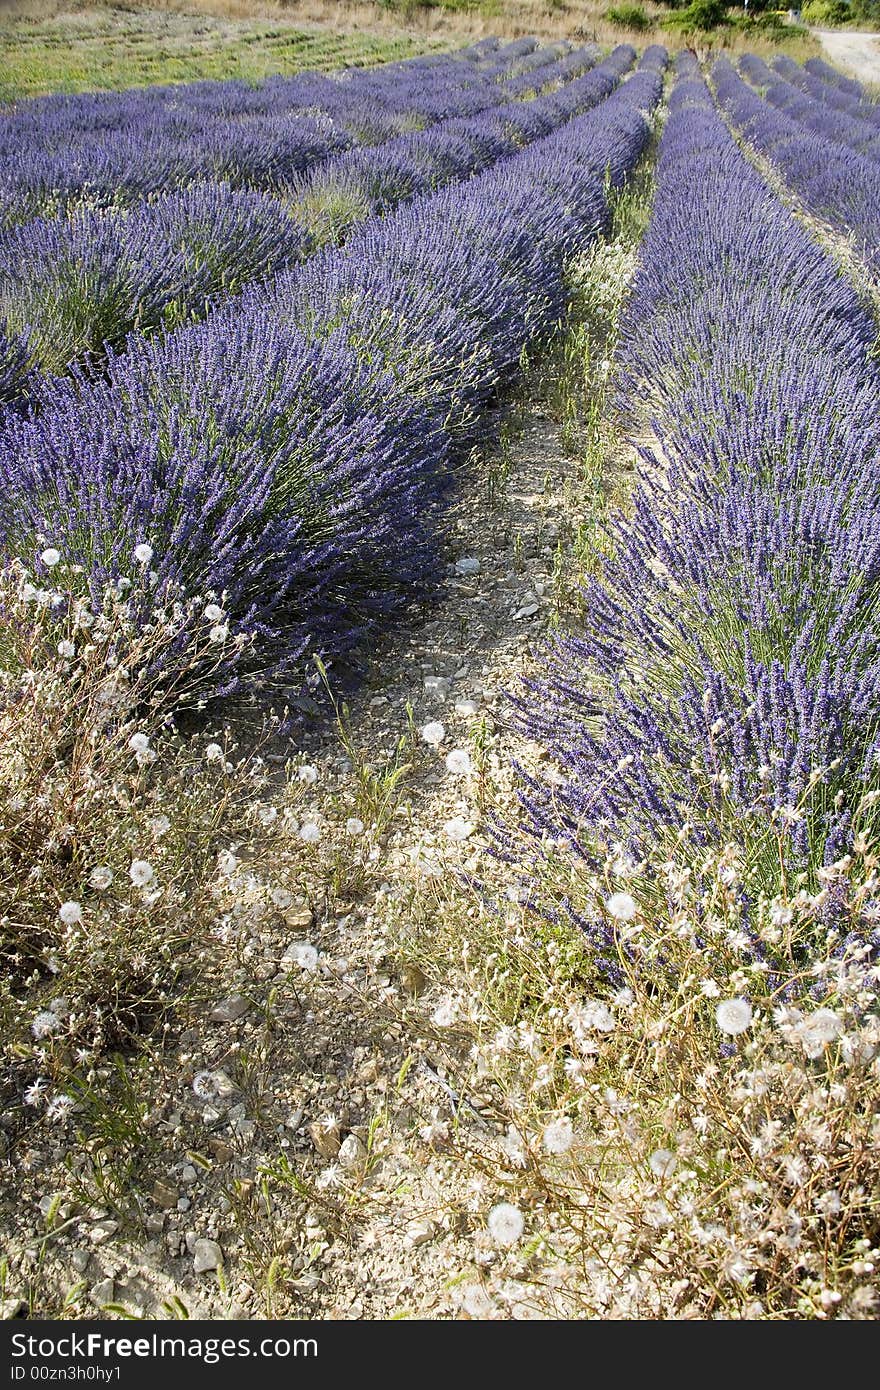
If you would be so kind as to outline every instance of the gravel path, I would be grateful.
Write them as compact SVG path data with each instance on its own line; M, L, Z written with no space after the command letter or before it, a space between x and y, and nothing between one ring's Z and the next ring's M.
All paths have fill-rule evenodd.
M81 1311L108 1315L119 1305L135 1316L166 1316L177 1300L195 1317L388 1319L394 1317L547 1316L517 1276L506 1309L487 1314L481 1301L480 1274L500 1258L485 1234L486 1213L499 1194L460 1154L479 1156L488 1138L502 1132L470 1078L469 1039L443 1016L449 981L427 978L397 955L391 929L425 894L451 891L459 875L485 867L481 791L497 807L512 796L505 691L515 686L552 614L552 566L557 543L576 520L569 488L576 472L547 406L530 405L518 438L472 473L450 518L449 572L444 594L425 619L389 641L349 713L351 746L381 761L410 730L441 722L446 734L438 748L419 738L401 798L387 830L364 864L364 880L320 893L279 863L277 882L290 884L273 914L230 891L241 932L230 940L228 970L210 983L209 1007L162 1060L147 1127L151 1169L138 1180L146 1235L116 1215L110 1202L78 1199L64 1171L65 1160L78 1172L85 1157L45 1132L18 1154L20 1182L14 1207L5 1212L10 1275L0 1293L0 1316L19 1316L30 1284L35 1314L50 1317L69 1291L78 1287ZM326 824L351 795L352 766L333 731L325 728L304 753L314 774L314 809ZM481 779L452 775L445 764L448 750L468 747L481 724L486 765ZM313 941L320 962L290 986L290 937ZM276 1173L268 1189L260 1177L268 1165ZM456 1154L446 1147L454 1124Z
M880 35L874 33L839 31L829 31L814 29L810 30L823 46L830 61L862 82L880 87Z

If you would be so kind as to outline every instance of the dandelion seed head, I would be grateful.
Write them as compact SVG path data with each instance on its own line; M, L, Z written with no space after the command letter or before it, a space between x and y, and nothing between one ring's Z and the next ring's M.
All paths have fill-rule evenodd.
M152 560L154 552L152 547L146 543L139 543L134 550L134 557L137 562L144 566L148 565Z
M203 616L208 622L217 623L223 619L224 613L221 607L215 603L210 603L203 609Z
M358 837L364 834L365 828L364 822L360 818L352 817L347 819L345 826L346 833L353 837Z
M728 1035L735 1036L745 1031L751 1026L753 1015L752 1009L748 1002L741 998L732 998L720 1002L717 1006L715 1012L716 1021L720 1030Z
M561 1154L567 1152L572 1146L574 1135L572 1123L566 1116L552 1121L545 1127L542 1138L543 1148L550 1154Z
M42 551L40 558L43 564L50 568L53 568L58 565L61 559L61 554L55 547L48 547Z
M216 1087L213 1073L203 1069L195 1074L192 1084L192 1090L198 1099L207 1101L213 1099L216 1093Z
M316 968L319 958L319 953L313 944L307 941L298 941L290 944L285 953L285 958L294 962L304 971L310 971Z
M449 998L442 1001L433 1012L432 1021L437 1027L450 1027L456 1020L458 1016L458 1007L454 1000Z
M671 1151L663 1147L652 1152L649 1158L649 1166L651 1171L655 1176L663 1178L671 1177L678 1165L677 1156Z
M469 753L463 749L455 749L446 754L445 765L448 771L454 775L461 776L470 776L473 772L473 764Z
M489 1214L487 1225L490 1234L495 1243L504 1247L509 1247L518 1242L524 1231L524 1219L521 1211L511 1203L503 1202L493 1207Z
M129 874L132 884L139 888L149 886L155 880L155 871L152 865L148 861L141 859L134 859L131 864Z
M41 1010L35 1016L31 1025L31 1030L35 1039L40 1040L53 1034L61 1025L61 1020L53 1010Z
M67 901L60 906L58 912L58 916L63 923L67 926L73 926L79 924L82 920L83 915L81 904L75 901Z
M612 894L607 900L605 905L609 914L618 921L628 922L634 919L638 911L638 905L630 894L623 892Z
M306 820L299 826L299 837L304 843L315 844L321 841L321 827L313 820Z
M445 727L440 721L430 721L421 728L421 736L422 740L431 746L438 747L443 741L445 737Z
M444 823L443 829L446 835L450 840L457 843L466 840L473 832L473 825L469 822L465 821L463 817L457 816Z

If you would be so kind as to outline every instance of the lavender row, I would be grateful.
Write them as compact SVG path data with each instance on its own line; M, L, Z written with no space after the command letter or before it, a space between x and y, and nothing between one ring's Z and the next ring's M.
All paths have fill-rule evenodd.
M740 69L752 84L760 88L764 99L802 126L824 138L846 145L876 162L880 162L880 129L815 99L783 79L758 57L748 54L739 60Z
M880 127L880 108L877 104L852 95L829 82L824 81L806 68L801 68L796 62L785 55L777 55L772 62L771 67L790 83L835 110L867 123L876 129Z
M854 239L859 251L871 265L880 265L880 169L875 162L837 143L805 130L802 126L762 100L737 74L727 59L716 62L712 75L718 100L731 120L757 152L765 156L779 171L786 184L800 197L808 209Z
M475 119L455 118L366 150L350 151L291 184L280 198L212 185L197 187L150 202L130 212L90 210L51 220L37 219L0 237L0 314L12 352L6 373L0 364L0 403L33 398L43 392L40 373L58 374L76 364L88 369L101 365L107 350L120 349L128 334L203 316L219 295L234 293L250 280L269 277L312 254L323 241L339 239L355 223L384 212L401 201L479 171L606 96L634 56L623 47L590 73L596 49L568 56L563 72L582 71L567 87L530 103L512 100ZM556 65L539 69L550 83L556 81Z
M333 79L312 74L268 79L256 94L240 83L195 84L195 89L151 88L106 96L67 98L63 107L50 97L37 115L29 108L4 119L0 136L0 225L11 225L85 201L93 206L118 205L205 179L222 180L234 187L261 189L281 184L317 163L356 144L371 143L457 115L475 115L506 100L498 76L510 71L506 63L483 72L469 60L448 54L442 58L422 58ZM211 90L196 100L201 88Z
M560 763L565 782L552 790L532 783L524 795L528 824L584 856L593 842L623 842L632 852L676 834L686 822L698 843L738 843L744 823L758 822L778 836L791 863L816 868L837 858L848 841L853 808L866 786L877 785L880 744L880 626L876 598L880 566L878 364L868 356L876 329L846 277L792 216L735 145L697 72L685 62L659 151L656 199L618 347L615 381L635 440L644 439L646 412L656 444L641 448L643 468L632 517L612 524L613 554L586 590L587 634L558 639L548 656L550 675L519 708L524 725Z
M593 239L606 222L605 184L620 185L644 147L663 78L643 69L601 105L475 179L421 198L357 233L342 251L330 251L200 326L137 344L111 363L106 384L59 383L52 405L31 420L9 420L0 448L0 536L6 554L19 554L40 574L42 548L52 543L93 591L132 573L134 547L151 546L155 601L167 599L166 622L175 622L170 596L180 590L216 601L225 614L220 629L226 689L247 676L301 682L313 653L351 663L373 633L423 593L440 571L440 516L457 458L474 438L499 387L517 370L524 345L552 331L565 308L564 267L568 257ZM165 678L173 685L178 669L172 649ZM178 636L179 656L192 636L185 624Z
M862 86L855 79L849 78L821 59L813 58L806 61L804 65L805 69L819 78L829 85L855 98L861 99L865 96Z

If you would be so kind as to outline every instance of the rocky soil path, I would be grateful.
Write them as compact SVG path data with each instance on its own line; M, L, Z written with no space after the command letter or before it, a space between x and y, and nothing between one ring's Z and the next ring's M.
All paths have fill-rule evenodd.
M460 895L454 911L462 911L460 879L484 864L483 807L512 799L510 755L523 748L508 729L505 691L515 687L552 615L554 550L578 519L572 508L574 461L562 447L559 427L546 405L532 404L517 437L474 468L450 521L449 569L444 592L425 620L389 642L347 716L348 751L333 728L318 732L303 753L303 814L331 836L355 814L353 749L378 767L406 742L408 762L385 833L369 848L351 843L332 872L325 845L317 845L311 885L298 862L277 874L267 913L265 867L248 877L248 846L233 846L223 972L210 982L207 1006L155 1067L143 1131L124 1141L138 1150L140 1167L121 1180L137 1184L140 1215L128 1222L111 1200L115 1174L107 1168L109 1201L76 1193L95 1163L60 1137L54 1151L42 1139L19 1154L21 1184L9 1223L3 1313L53 1316L72 1290L79 1315L122 1308L137 1316L252 1317L352 1318L542 1316L528 1285L513 1277L506 1306L489 1306L480 1279L487 1266L507 1256L486 1237L486 1214L504 1193L460 1160L463 1148L478 1153L497 1128L478 1091L458 1092L468 1074L468 1034L457 1036L448 983L401 959L392 927L432 894L438 912L447 893ZM112 1114L91 1123L104 1126L119 1152L119 1126ZM454 1125L456 1158L446 1149Z

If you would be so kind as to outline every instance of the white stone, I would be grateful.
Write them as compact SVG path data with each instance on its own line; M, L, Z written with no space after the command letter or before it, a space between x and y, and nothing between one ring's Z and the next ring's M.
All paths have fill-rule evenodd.
M198 1274L214 1270L221 1266L223 1262L223 1254L220 1245L215 1241L201 1238L195 1241L193 1251L193 1264L194 1272Z
M367 1150L362 1140L356 1134L349 1134L342 1143L339 1149L338 1156L339 1163L344 1170L350 1173L358 1173L363 1171L367 1158Z
M93 1285L90 1291L90 1299L97 1307L101 1308L108 1304L113 1302L115 1290L114 1280L111 1278L107 1278Z
M235 994L219 1002L211 1011L209 1016L212 1021L219 1022L232 1022L243 1016L251 1007L249 1001L239 994Z
M456 702L454 707L456 715L463 717L473 717L479 712L479 705L475 700L469 699L464 699Z

